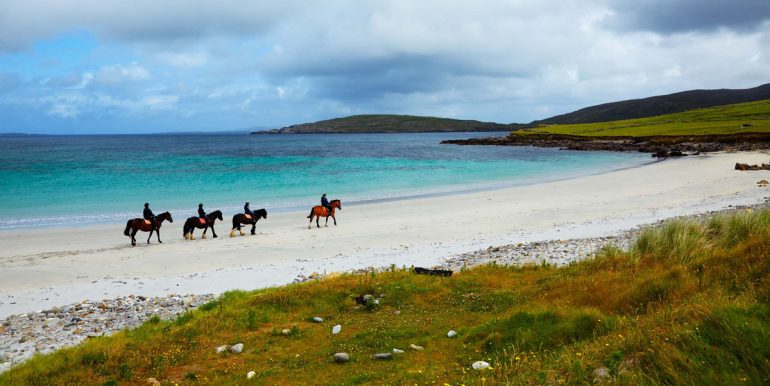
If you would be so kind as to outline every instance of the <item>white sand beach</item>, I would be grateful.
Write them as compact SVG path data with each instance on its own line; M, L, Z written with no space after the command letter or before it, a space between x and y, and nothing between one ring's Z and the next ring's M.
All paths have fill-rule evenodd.
M395 265L433 266L454 255L492 246L532 241L602 236L665 218L763 202L770 191L757 186L756 181L770 178L770 171L733 171L735 162L755 164L769 161L770 155L759 152L746 153L724 153L665 160L634 168L574 179L489 191L360 205L346 205L342 196L343 209L338 215L338 226L308 229L307 211L272 214L257 224L257 235L229 237L231 213L227 213L224 222L215 225L220 238L190 241L183 240L181 228L186 216L176 215L174 224L164 224L161 231L162 243L145 244L147 233L138 234L138 246L132 247L123 233L124 223L83 227L10 230L0 231L0 317L73 303L87 299L97 300L132 294L148 296L195 293L218 293L233 289L253 289L289 283L299 275Z

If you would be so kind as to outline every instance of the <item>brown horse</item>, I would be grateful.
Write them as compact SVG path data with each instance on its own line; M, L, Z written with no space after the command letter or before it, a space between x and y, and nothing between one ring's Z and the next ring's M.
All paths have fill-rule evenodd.
M216 220L223 220L222 213L219 209L206 215L205 222L202 223L200 217L189 217L186 221L183 227L183 235L186 240L195 240L193 233L194 229L204 229L202 236L202 239L206 239L206 233L209 228L212 228L213 237L217 238L214 227Z
M310 215L306 218L310 219L308 227L310 229L312 224L313 218L315 215L317 227L320 228L319 221L320 217L326 217L326 221L325 226L328 226L328 218L331 217L333 218L335 227L337 225L335 215L336 208L337 209L341 210L341 201L337 199L330 201L329 205L331 208L331 213L327 208L323 206L314 206L311 210Z
M151 232L146 243L150 244L150 239L154 231L157 232L158 243L162 243L159 234L159 230L163 221L167 220L171 223L173 223L172 215L168 212L164 212L157 216L156 215L157 230L154 229L151 223L148 223L144 218L137 218L130 220L128 220L127 225L124 231L124 235L130 237L132 246L136 245L135 235L140 230L144 232Z
M241 230L241 225L252 225L251 235L255 235L255 228L257 221L261 218L266 219L267 215L267 211L263 208L258 210L252 211L252 215L247 215L243 213L239 213L233 216L232 223L232 229L230 233L230 237L234 237L235 231L237 229L242 237L246 234Z

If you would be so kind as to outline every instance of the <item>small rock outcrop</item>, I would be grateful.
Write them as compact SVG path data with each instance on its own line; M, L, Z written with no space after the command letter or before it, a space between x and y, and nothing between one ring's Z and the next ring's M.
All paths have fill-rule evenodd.
M350 359L350 357L348 353L340 352L342 353L335 353L334 356L334 361L337 363L344 363L349 361Z

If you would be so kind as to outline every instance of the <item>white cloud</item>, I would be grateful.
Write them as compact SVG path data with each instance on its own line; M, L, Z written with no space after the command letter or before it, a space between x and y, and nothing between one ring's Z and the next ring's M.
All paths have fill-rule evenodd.
M119 83L127 81L140 81L149 79L150 75L148 70L134 62L127 65L112 65L103 67L97 71L93 77L97 82L104 83Z
M192 52L188 53L184 52L177 53L169 52L163 52L156 55L157 59L166 64L175 67L199 67L205 65L208 60L208 56L206 53L198 52Z

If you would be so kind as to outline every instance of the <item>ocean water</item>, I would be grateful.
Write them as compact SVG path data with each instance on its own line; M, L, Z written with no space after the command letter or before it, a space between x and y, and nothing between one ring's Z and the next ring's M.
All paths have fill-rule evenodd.
M140 217L144 202L149 202L155 214L169 210L177 220L195 215L199 201L209 212L219 208L228 216L242 210L243 203L248 200L252 209L265 208L270 212L307 208L318 203L323 192L331 199L338 198L346 205L377 200L406 198L429 194L440 194L526 184L598 173L639 165L651 161L647 154L600 152L577 152L525 147L439 145L440 140L494 135L490 133L429 133L422 134L255 135L237 134L112 135L96 136L0 136L0 228L7 228L122 221L134 217Z

